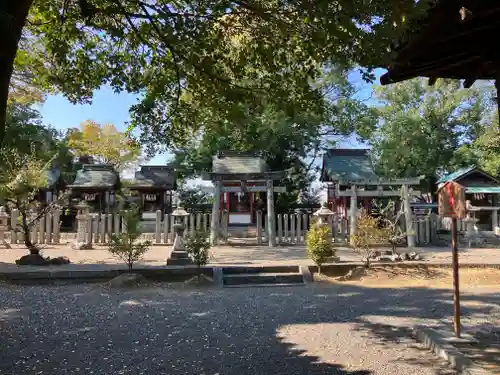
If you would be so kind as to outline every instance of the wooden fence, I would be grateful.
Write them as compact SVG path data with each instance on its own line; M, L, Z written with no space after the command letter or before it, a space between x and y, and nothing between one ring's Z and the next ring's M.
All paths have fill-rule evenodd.
M276 244L304 244L307 232L311 224L313 215L304 213L276 215ZM39 244L57 244L76 241L76 232L60 233L60 225L61 211L55 211L42 218L32 230L31 235L31 240ZM105 244L109 242L111 234L125 231L120 214L90 214L87 223L86 236L87 242L98 244ZM150 240L155 244L172 244L174 239L174 218L170 215L157 211L153 219L142 221L143 238ZM445 226L436 215L423 218L415 217L413 227L418 245L430 244L436 237L437 230ZM193 213L183 218L187 234L198 230L210 231L211 214L205 213ZM267 216L257 211L256 224L253 228L245 228L247 238L254 238L258 244L268 243ZM331 217L330 221L332 228L332 241L340 243L346 243L349 237L349 231L348 218L336 215ZM19 215L14 209L11 218L11 230L6 233L0 233L8 241L13 244L23 242L22 234L15 230L15 224L19 222ZM239 237L239 234L228 227L227 212L222 212L220 219L220 237L223 243L232 237Z

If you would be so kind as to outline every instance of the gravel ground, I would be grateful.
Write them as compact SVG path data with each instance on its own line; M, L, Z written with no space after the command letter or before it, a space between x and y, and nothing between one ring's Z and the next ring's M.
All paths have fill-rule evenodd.
M126 291L111 290L99 284L56 286L24 286L0 285L0 374L211 374L272 374L407 375L455 374L409 337L408 323L431 322L451 313L449 292L424 288L399 289L375 289L361 286L313 284L302 287L278 288L204 289L184 288L163 284L155 284L150 287ZM475 294L464 298L475 303L464 308L464 314L471 316L484 313L491 309L486 303L498 305L499 294L482 294L475 290Z

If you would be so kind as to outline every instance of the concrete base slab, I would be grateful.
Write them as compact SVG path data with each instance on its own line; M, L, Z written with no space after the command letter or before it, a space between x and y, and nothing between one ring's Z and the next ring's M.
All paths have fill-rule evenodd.
M415 326L413 330L414 336L436 355L446 360L463 375L494 375L493 373L477 365L452 345L453 334L449 331L439 330L424 326Z

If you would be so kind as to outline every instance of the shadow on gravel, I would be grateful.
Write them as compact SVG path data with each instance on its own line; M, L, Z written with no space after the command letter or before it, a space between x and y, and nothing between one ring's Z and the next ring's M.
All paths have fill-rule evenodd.
M421 350L411 338L410 324L423 321L439 323L452 315L451 294L446 290L423 288L368 288L350 284L332 285L312 284L305 287L187 290L169 289L165 283L152 287L128 291L110 291L96 285L89 286L75 285L42 287L0 287L0 302L5 315L0 314L0 358L0 373L30 374L37 373L75 373L76 369L90 368L95 375L114 373L133 374L148 373L153 374L290 375L368 375L373 373L371 369L352 370L335 363L339 360L335 353L324 350L320 357L296 343L302 337L281 338L278 333L287 327L306 326L303 335L310 335L318 323L351 323L372 345L389 346L401 345ZM487 314L500 304L500 295L496 294L463 295L463 315ZM427 352L419 356L389 359L393 362L404 362L415 367L415 374L420 369L429 368L437 375L453 374Z

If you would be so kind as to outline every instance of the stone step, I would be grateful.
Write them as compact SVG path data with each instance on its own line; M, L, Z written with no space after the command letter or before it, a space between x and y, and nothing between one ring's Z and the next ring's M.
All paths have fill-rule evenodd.
M283 273L287 274L294 273L300 273L300 267L295 265L287 266L278 265L276 266L259 266L261 267L252 266L244 267L246 266L225 267L221 268L224 275L247 274L262 274L269 273L276 274Z
M303 278L302 274L298 273L255 273L251 274L232 274L223 276L223 286L246 285L267 285L300 284L304 284Z

